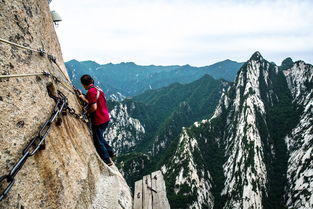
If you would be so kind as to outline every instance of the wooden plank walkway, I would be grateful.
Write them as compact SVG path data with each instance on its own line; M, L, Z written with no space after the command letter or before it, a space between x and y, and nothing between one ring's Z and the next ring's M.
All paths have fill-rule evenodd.
M134 203L134 209L170 209L170 207L166 194L166 188L164 179L161 171L156 171L151 174L144 176L142 180L135 182Z
M135 186L134 201L134 207L132 208L138 208L142 209L143 200L141 199L143 199L142 196L143 195L142 192L142 186L143 182L144 181L140 180L136 182L135 181Z

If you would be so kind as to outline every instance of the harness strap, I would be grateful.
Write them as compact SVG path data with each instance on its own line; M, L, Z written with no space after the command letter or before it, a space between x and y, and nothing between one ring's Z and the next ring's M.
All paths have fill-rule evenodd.
M100 92L97 88L97 94L96 99L97 101L100 95Z
M98 100L100 96L100 92L103 92L101 88L97 86L98 87L94 87L97 89L97 93L96 100Z
M92 86L88 88L88 90L92 88L96 88L97 90L96 100L98 100L100 96L100 92L104 92L103 91L100 87L92 85Z

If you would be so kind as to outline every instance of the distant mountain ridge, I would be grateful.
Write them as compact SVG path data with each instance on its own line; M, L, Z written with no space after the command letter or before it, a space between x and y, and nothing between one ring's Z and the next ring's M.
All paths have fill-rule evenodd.
M302 61L293 62L290 58L285 59L280 66L264 59L259 52L255 52L251 57L240 69L234 83L223 81L215 81L209 76L205 76L200 79L189 84L175 84L155 90L146 91L130 100L126 100L121 104L117 102L113 106L118 119L112 121L111 128L107 133L115 133L114 137L108 135L107 139L113 139L117 148L121 150L118 160L119 165L128 181L131 182L152 170L161 169L164 174L167 187L167 194L172 209L192 208L201 209L278 209L302 209L313 208L313 99L313 66ZM144 138L150 132L156 133ZM193 120L193 125L189 125Z
M130 185L141 176L153 171L157 167L161 168L158 164L166 160L167 152L171 156L173 152L169 151L169 147L175 148L176 144L175 138L178 137L182 127L192 125L194 121L201 120L210 116L214 110L224 89L228 87L230 82L222 80L214 80L210 75L205 75L200 79L188 84L173 84L169 86L154 90L150 90L131 99L127 99L122 102L116 102L110 101L109 105L111 117L111 122L107 131L106 137L117 150L119 165Z
M313 137L313 115L312 111L313 101L313 66L302 61L294 62L290 59L284 61L281 67L265 60L258 51L241 68L235 82L222 96L213 116L208 120L197 122L191 127L182 130L175 154L163 167L169 189L168 193L172 208L221 208L226 209L241 208L245 209L254 208L262 209L291 208L305 209L313 207L313 193L312 189L313 173L312 161Z
M105 92L108 98L113 100L120 101L128 97L132 97L140 94L149 89L156 89L167 86L174 83L179 83L183 84L190 83L201 78L202 76L207 74L216 79L223 79L229 81L233 81L237 72L243 63L239 63L234 61L228 60L222 61L209 66L199 67L193 67L189 65L180 66L176 65L170 66L158 66L154 65L144 66L137 65L132 62L123 62L119 64L112 64L112 63L101 65L93 61L84 61L80 62L76 60L72 60L65 63L68 72L71 80L77 88L82 88L79 79L84 74L90 74L95 79L96 85L100 86Z

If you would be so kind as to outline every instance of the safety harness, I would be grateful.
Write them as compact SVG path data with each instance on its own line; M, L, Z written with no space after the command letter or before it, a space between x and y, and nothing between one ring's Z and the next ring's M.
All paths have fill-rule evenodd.
M100 87L92 85L93 86L90 86L87 90L91 89L92 88L96 88L97 90L96 100L97 102L100 96L100 93L104 91L100 88Z

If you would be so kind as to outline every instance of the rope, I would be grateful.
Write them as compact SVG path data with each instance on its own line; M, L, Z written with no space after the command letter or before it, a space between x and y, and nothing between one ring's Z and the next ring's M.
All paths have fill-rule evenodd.
M53 55L49 54L47 55L49 60L53 62L57 67L58 69L62 74L65 79L66 77L66 79L70 84L71 82L67 76L65 74L60 66L56 61L56 59Z
M42 56L45 56L43 55L47 54L47 58L56 65L58 69L61 73L67 82L71 83L70 79L66 76L59 64L57 62L55 56L54 56L51 54L47 53L42 49L35 49L18 44L4 39L0 38L0 42L15 46L19 48L31 51L38 53Z
M65 87L66 90L75 95L77 94L73 91L71 90L73 89L77 89L75 87L71 85L70 87L68 84L67 84L59 80L56 76L52 75L54 80L59 83L64 87Z

